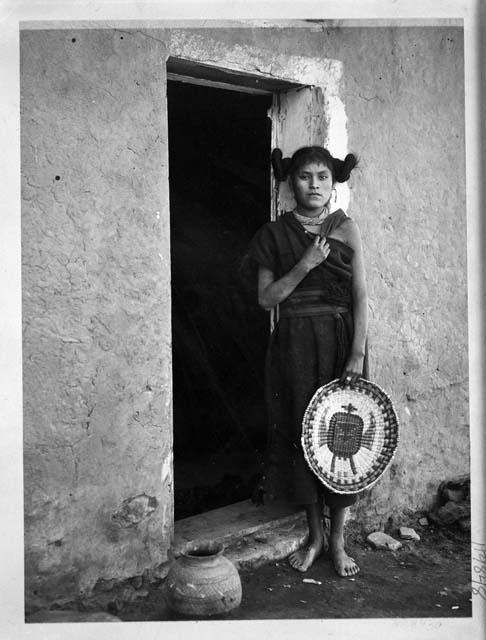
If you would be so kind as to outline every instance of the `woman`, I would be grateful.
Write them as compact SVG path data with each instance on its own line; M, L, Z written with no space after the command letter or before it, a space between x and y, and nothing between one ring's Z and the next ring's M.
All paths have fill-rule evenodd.
M351 384L363 375L367 326L367 294L361 237L357 224L341 210L330 213L330 204L335 182L346 182L358 160L349 153L343 161L335 158L323 147L305 147L296 151L290 160L281 161L278 150L273 155L276 178L284 179L287 172L297 205L294 210L263 226L252 240L249 251L249 258L258 265L258 301L263 308L269 310L279 305L279 320L270 340L267 354L266 389L270 420L268 471L264 483L264 491L267 496L287 499L305 506L309 531L308 541L304 547L290 555L289 562L297 570L306 571L322 551L324 544L324 530L322 518L322 498L331 511L330 549L336 571L343 577L352 576L359 571L357 564L345 551L343 532L346 508L357 500L355 495L339 495L326 490L309 468L304 458L300 440L304 411L317 388L339 377L344 384Z

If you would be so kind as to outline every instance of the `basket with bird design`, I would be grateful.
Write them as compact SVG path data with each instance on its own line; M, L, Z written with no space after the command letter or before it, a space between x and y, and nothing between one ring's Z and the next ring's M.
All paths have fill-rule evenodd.
M344 494L356 493L370 487L377 482L391 462L398 444L399 436L399 428L398 419L390 398L380 387L362 378L351 386L344 385L337 379L316 390L304 414L302 429L302 445L307 464L325 486L334 492Z

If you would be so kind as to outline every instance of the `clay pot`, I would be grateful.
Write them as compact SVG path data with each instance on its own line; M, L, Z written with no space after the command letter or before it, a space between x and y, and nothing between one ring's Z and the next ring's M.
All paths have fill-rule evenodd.
M168 605L175 612L189 616L209 616L227 613L241 604L242 592L241 581L237 570L230 560L223 556L223 545L209 541L196 544L191 543L185 547L181 555L174 560L166 579L165 590Z

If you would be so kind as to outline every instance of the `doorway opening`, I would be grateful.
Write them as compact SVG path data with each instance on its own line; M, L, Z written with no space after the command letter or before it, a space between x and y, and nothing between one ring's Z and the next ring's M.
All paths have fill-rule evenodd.
M270 157L272 125L267 113L272 104L272 93L235 91L168 79L167 90L169 136L169 170L171 225L173 401L174 447L174 499L176 520L249 498L259 475L267 436L267 420L263 385L264 359L269 330L268 314L258 308L254 293L245 288L237 271L252 235L270 218Z

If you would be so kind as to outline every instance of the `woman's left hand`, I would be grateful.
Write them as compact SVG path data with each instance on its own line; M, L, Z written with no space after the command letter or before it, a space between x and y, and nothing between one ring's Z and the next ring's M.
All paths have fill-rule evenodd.
M355 384L362 375L363 367L364 357L360 355L351 354L348 359L340 380L341 384L350 385Z

